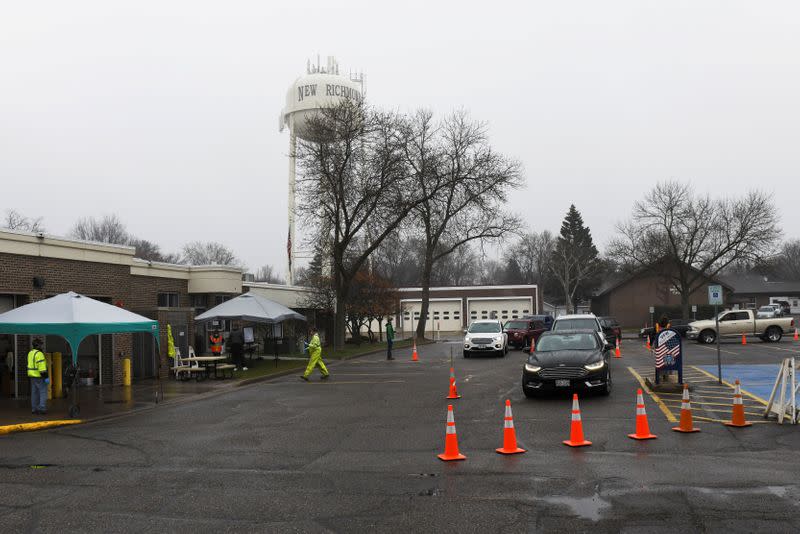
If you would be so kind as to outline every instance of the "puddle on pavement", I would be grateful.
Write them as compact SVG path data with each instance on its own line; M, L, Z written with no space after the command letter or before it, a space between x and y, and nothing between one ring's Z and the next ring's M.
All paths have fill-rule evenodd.
M604 500L597 493L591 497L581 498L562 496L547 497L542 499L547 502L557 504L561 504L567 506L576 516L590 520L595 522L600 520L602 510L611 506L610 503Z

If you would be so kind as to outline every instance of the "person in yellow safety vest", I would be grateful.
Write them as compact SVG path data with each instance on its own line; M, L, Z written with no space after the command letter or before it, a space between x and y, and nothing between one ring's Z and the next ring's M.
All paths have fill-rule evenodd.
M223 338L218 329L215 329L209 337L211 347L211 351L213 355L217 356L221 355L223 346Z
M314 370L315 366L319 366L322 376L323 381L329 377L329 373L321 357L321 344L317 329L312 326L311 331L312 336L311 341L307 344L307 348L309 355L309 361L306 369L303 375L299 376L301 380L308 381L309 376Z
M27 374L30 380L31 388L31 405L33 414L39 414L43 415L47 413L47 386L49 382L46 359L44 353L40 350L41 346L41 340L37 338L32 341L33 348L29 351L27 361Z

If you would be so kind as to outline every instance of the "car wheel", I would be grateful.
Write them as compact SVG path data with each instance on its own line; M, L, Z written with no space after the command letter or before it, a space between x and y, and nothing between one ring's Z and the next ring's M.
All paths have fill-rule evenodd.
M530 346L530 341L528 338L524 338L523 342L522 343L521 348L523 348L527 346Z
M604 386L601 390L601 394L605 396L606 396L610 395L613 385L610 368L607 372L606 381Z
M466 358L470 358L470 352L465 350L464 352L463 350L463 357Z
M713 343L716 339L716 333L712 330L703 330L698 337L698 342L705 344L709 344Z
M781 339L783 334L781 328L774 326L767 328L766 335L766 340L769 342L779 342Z

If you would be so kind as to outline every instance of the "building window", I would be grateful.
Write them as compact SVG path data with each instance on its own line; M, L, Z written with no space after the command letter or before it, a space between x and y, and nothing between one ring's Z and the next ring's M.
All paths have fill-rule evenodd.
M435 311L434 314L434 319L439 319L440 317L440 313L437 311Z
M523 309L523 314L525 314L529 313L529 310L525 309Z
M179 297L178 293L159 293L157 296L158 303L158 307L179 307Z
M453 318L456 319L460 319L460 315L459 312L455 311L457 312L453 312Z
M518 315L517 314L513 314L512 317L512 319L517 319L518 317Z
M208 298L206 294L191 294L190 299L191 307L198 308L203 308L207 307Z
M231 296L225 295L218 295L216 296L215 297L215 305L219 305L231 299Z

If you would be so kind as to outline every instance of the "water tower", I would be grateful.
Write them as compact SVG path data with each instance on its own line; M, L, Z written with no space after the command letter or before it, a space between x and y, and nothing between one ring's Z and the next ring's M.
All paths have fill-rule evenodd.
M327 56L327 66L321 67L318 56L316 66L308 61L306 75L300 77L289 87L286 98L286 103L280 117L280 131L288 127L290 135L288 193L287 281L287 285L293 285L293 263L296 248L295 235L296 142L297 138L312 141L308 136L307 128L309 121L321 108L334 106L347 99L360 100L363 96L363 74L345 76L339 75L339 65L333 56Z

